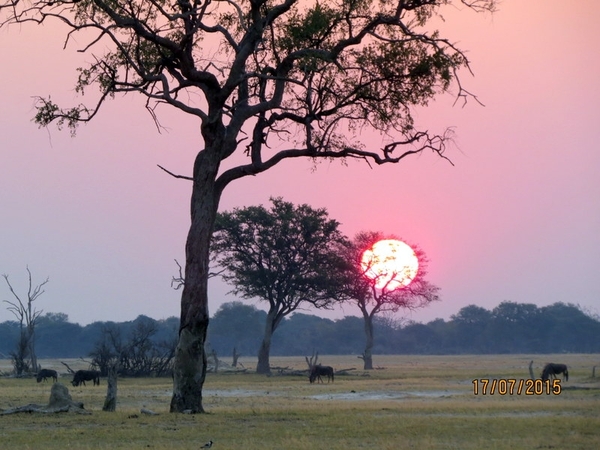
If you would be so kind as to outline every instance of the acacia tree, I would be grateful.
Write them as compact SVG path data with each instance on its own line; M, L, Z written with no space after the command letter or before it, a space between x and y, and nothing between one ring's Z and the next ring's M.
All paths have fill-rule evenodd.
M27 367L25 360L28 355L30 361L29 368L34 371L38 370L37 359L35 349L35 329L38 321L43 311L35 309L33 302L44 293L43 287L49 282L49 278L36 286L33 285L31 271L27 266L28 280L28 285L27 298L23 299L16 293L10 282L7 274L2 274L7 284L9 289L16 301L3 300L9 305L7 308L19 321L20 334L16 350L13 354L13 358L17 375L20 375Z
M392 289L389 282L382 287L377 287L378 279L367 276L370 266L361 264L363 252L377 242L383 239L397 239L379 232L361 232L355 236L350 245L342 247L344 259L347 263L344 267L343 276L346 284L345 293L358 307L364 319L364 328L366 340L364 352L362 356L365 371L373 369L372 351L374 344L374 318L377 314L386 313L395 313L401 310L413 310L425 307L438 299L439 288L426 280L428 259L425 254L419 247L411 245L419 264L417 274L408 285Z
M80 69L75 91L98 94L94 104L63 108L47 98L39 98L35 119L41 127L53 123L75 130L78 123L92 120L104 102L120 93L137 93L147 98L147 109L157 120L156 105L166 104L199 121L198 150L191 175L170 174L193 181L191 200L191 222L186 243L185 284L182 291L179 341L175 359L171 411L202 412L202 391L206 370L205 339L209 319L207 293L210 241L221 195L227 184L242 177L259 174L288 158L356 158L381 164L398 162L409 156L430 150L444 158L449 133L431 133L415 127L412 110L456 85L456 96L466 99L470 96L458 79L458 70L470 67L465 54L448 39L427 28L428 22L456 2L476 11L493 11L495 0L335 0L326 2L289 0L2 0L1 25L45 22L55 20L65 25L66 45L81 45L77 50L91 55L91 64ZM367 128L384 134L381 148L360 138ZM241 151L248 159L237 166L222 166L222 161Z
M271 198L272 206L269 211L263 205L235 209L231 212L224 212L217 215L212 245L217 264L226 270L221 277L234 286L233 292L247 299L257 298L268 302L268 309L262 342L258 354L257 373L270 374L269 356L273 334L285 316L303 307L327 308L340 298L340 289L330 274L337 273L342 265L338 247L345 244L346 239L338 229L339 223L329 218L326 209L315 209L305 204L296 206L279 198Z

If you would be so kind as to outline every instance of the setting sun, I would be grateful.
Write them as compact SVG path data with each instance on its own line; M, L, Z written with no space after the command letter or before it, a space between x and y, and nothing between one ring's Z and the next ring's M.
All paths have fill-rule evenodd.
M377 242L370 248L364 251L361 258L361 267L365 275L369 278L375 281L375 286L380 289L392 290L409 285L417 274L418 268L418 259L413 249L408 245L400 240L392 239L385 239Z

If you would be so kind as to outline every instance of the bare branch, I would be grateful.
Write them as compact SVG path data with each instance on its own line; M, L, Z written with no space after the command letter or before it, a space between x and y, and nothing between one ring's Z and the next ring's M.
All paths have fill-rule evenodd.
M22 325L26 309L23 303L20 298L16 293L13 288L10 282L7 274L2 274L10 290L13 295L17 300L17 302L12 302L8 300L4 300L2 301L10 305L7 309L12 312L15 316L19 320Z
M188 180L193 181L193 177L186 176L182 175L178 175L157 164L158 167L170 175L175 178Z
M176 259L174 260L178 267L178 271L179 275L178 277L172 277L171 286L173 289L178 290L185 285L185 280L182 267Z

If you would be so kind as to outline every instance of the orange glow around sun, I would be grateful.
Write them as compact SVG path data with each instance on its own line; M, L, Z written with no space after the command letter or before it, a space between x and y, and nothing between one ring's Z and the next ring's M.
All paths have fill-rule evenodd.
M370 248L364 251L361 258L361 267L365 275L372 280L374 280L376 288L390 291L402 287L408 286L417 275L418 267L418 259L414 251L410 246L403 242L395 239L385 239L377 242Z

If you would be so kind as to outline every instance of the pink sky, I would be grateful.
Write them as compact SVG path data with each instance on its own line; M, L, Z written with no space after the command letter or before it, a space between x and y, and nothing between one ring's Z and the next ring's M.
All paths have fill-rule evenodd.
M468 51L475 77L463 72L463 83L486 105L453 106L454 96L446 95L416 116L422 126L438 133L448 126L456 127L456 145L448 153L455 167L429 153L394 166L368 168L364 163L321 163L314 172L310 161L289 161L264 174L239 181L229 187L222 200L222 210L268 202L270 195L327 209L349 237L364 229L395 234L420 245L431 259L429 280L441 288L442 301L406 318L419 321L447 318L471 303L490 309L504 301L527 302L543 306L559 301L578 304L596 314L600 313L600 105L600 2L590 0L573 3L555 0L505 0L496 15L447 14L444 35ZM141 313L159 319L179 314L179 292L172 290L169 283L177 268L173 260L184 261L183 248L189 220L189 182L173 179L155 167L158 163L177 173L190 174L194 155L201 147L197 123L163 107L159 117L169 132L158 133L140 98L118 98L107 105L92 123L82 126L74 139L65 131L39 129L30 121L35 113L32 96L43 95L72 105L81 101L74 93L75 69L91 57L75 53L72 47L62 52L63 34L52 28L15 27L0 31L0 57L2 62L0 126L0 273L7 273L19 292L26 293L26 264L31 268L36 283L51 278L36 306L46 312L65 312L72 321L84 324L97 320L129 321ZM213 314L222 302L234 300L225 284L212 279L210 307ZM334 319L359 312L350 305L325 315ZM5 307L0 307L0 322L14 318ZM12 299L0 278L0 300Z

